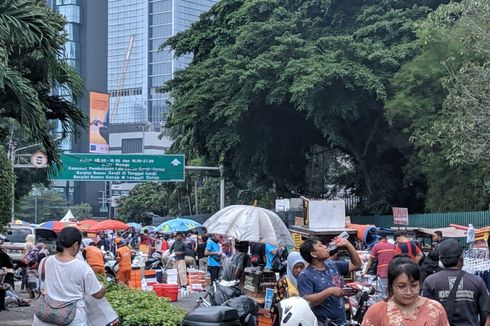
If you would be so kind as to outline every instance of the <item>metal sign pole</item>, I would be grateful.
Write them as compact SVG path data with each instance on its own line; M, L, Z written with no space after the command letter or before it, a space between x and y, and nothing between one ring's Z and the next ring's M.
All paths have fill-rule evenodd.
M216 167L200 166L185 166L186 171L187 170L200 170L219 171L220 173L220 209L224 208L225 206L225 185L224 170L223 166Z

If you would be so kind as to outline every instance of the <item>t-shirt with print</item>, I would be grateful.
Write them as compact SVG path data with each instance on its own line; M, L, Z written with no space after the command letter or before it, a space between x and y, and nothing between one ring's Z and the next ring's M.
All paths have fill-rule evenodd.
M388 265L395 255L395 245L383 239L376 244L373 248L371 253L371 257L378 259L377 268L377 276L381 278L387 278Z
M347 275L349 272L349 262L333 261L326 260L325 263L325 270L321 271L309 266L299 275L298 282L298 286L299 292L302 297L312 294L318 293L328 288L335 287L343 288L344 281L341 275ZM346 317L344 307L344 299L336 297L330 296L320 304L312 308L315 315L320 322L325 322L326 317L338 325L344 325L346 322Z
M456 294L452 324L458 326L462 325L469 326L476 326L480 325L479 320L479 315L483 310L488 296L488 292L482 279L477 276L471 274L465 273L460 282ZM439 302L445 307L447 299L460 270L458 269L446 269L431 275L426 278L424 282L422 292L424 296Z
M220 252L221 250L219 244L215 242L211 239L210 238L207 242L207 244L206 249L210 252ZM209 256L208 257L208 266L215 267L220 267L221 265L218 257L221 257L218 255L211 255Z

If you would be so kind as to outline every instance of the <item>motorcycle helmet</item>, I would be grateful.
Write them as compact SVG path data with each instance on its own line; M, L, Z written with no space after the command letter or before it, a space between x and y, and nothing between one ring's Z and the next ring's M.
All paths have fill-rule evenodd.
M300 297L290 297L279 302L278 307L278 313L279 325L284 326L318 326L318 321L306 300Z

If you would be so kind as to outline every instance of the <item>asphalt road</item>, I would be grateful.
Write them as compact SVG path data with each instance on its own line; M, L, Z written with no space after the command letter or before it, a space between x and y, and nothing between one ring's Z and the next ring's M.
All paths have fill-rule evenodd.
M34 312L32 303L31 306L25 307L16 307L12 306L8 308L9 310L0 312L0 326L28 326L32 325L32 323ZM193 293L188 297L182 298L177 302L171 304L183 307L186 311L190 311L196 305L196 301L199 297L200 293ZM17 291L18 295L23 298L28 298L27 293ZM20 285L15 288L19 289Z

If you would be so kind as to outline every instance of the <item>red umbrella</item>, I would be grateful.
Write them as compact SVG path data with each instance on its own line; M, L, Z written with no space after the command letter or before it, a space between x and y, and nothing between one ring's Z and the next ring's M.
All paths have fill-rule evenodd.
M91 219L87 219L78 222L78 228L83 231L89 231L89 229L93 228L98 222L99 221Z
M113 220L109 219L110 220L105 220L97 223L90 228L88 232L95 232L111 230L125 230L130 228L128 225L123 222L117 220Z

